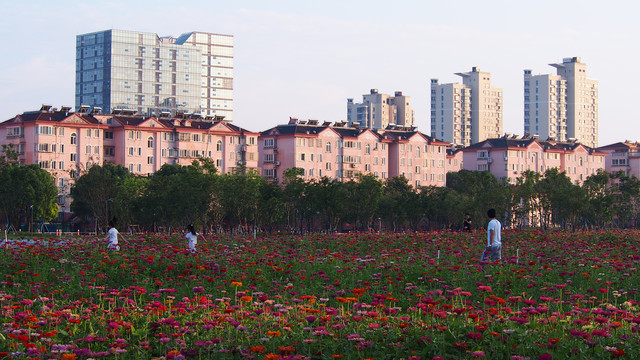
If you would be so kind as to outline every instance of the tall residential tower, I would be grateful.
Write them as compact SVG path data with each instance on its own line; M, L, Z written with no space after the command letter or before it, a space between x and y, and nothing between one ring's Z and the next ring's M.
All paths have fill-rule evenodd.
M557 75L544 74L540 75L532 75L531 70L524 70L524 132L534 135L538 135L542 138L554 138L559 141L574 139L583 144L592 147L597 147L598 143L598 81L586 78L586 64L581 62L580 57L564 58L561 64L549 64L557 69Z
M100 107L104 113L116 110L132 110L148 115L191 113L207 117L223 116L226 121L233 121L233 36L200 32L189 32L176 37L160 37L156 34L121 30L107 30L77 36L76 51L76 110L83 106Z
M499 137L502 133L503 127L503 100L502 88L491 87L491 74L487 72L481 72L478 67L473 67L471 72L455 74L463 78L463 84L439 84L437 79L431 79L431 136L452 143L467 146L491 138Z
M355 103L351 98L347 99L347 120L349 125L356 123L358 127L373 129L385 129L388 125L392 124L405 127L412 127L414 124L414 112L410 104L410 96L404 96L401 91L396 91L393 97L387 94L379 93L377 89L371 89L369 94L364 94L362 103Z

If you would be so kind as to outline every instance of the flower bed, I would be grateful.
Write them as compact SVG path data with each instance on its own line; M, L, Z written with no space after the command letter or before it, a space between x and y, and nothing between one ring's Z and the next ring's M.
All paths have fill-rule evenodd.
M0 359L83 359L94 358L143 359L240 359L489 359L640 358L639 264L638 231L546 232L530 230L503 233L503 262L481 268L478 261L486 236L482 233L343 234L283 235L235 238L209 236L207 240L200 240L195 255L186 251L186 239L176 235L137 235L121 243L121 252L107 252L104 237L84 237L73 240L40 239L0 249L0 324Z

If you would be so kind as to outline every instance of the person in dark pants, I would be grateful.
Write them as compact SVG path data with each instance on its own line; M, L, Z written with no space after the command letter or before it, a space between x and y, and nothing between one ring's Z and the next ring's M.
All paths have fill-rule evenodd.
M471 225L472 223L471 218L469 213L465 213L465 215L463 223L463 231L467 232L471 232Z

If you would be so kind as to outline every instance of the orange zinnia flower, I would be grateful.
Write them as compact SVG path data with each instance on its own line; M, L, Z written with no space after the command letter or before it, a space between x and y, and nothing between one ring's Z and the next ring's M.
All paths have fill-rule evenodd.
M254 345L256 346L251 346L249 349L249 351L257 353L264 353L265 351L265 346L261 345Z
M288 355L294 353L295 353L296 349L292 346L278 346L278 352L282 353L284 355Z

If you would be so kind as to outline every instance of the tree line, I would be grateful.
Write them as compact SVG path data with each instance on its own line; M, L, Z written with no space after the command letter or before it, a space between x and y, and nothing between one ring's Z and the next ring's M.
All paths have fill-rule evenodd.
M235 173L219 174L210 159L201 159L187 166L165 164L160 170L148 177L136 176L120 165L107 164L92 167L79 177L71 189L71 210L88 224L104 229L111 218L116 218L121 231L133 224L152 232L170 228L181 229L190 223L215 231L325 231L370 230L400 231L404 230L461 229L464 213L470 213L475 228L485 227L487 209L495 208L504 226L577 228L636 227L640 208L640 179L621 173L599 171L578 185L556 169L549 169L543 174L527 171L514 183L509 183L486 172L464 170L447 174L447 187L422 187L415 190L404 176L381 180L371 175L360 175L355 179L341 182L325 178L317 180L303 180L301 168L286 169L282 184L276 184L245 168L238 168ZM33 204L34 216L52 219L57 211L56 188L50 175L36 165L21 165L3 162L0 166L0 180L4 184L0 193L0 212L7 215L7 223L16 225L28 216Z

